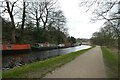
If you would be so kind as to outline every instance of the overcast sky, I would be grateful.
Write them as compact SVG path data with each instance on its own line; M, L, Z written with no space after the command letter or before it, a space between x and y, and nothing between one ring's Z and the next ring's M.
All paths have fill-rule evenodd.
M68 31L70 35L70 36L74 36L76 38L91 38L92 34L97 31L99 31L100 27L103 25L103 21L97 21L96 23L92 23L90 22L91 10L87 12L86 13L83 7L82 8L79 6L80 4L79 0L59 0L60 6L63 11L65 16L66 16L67 20L67 24L66 26L68 27Z
M80 5L80 1L82 0L58 0L58 2L62 11L63 11L66 18L67 18L67 22L66 26L68 27L68 33L71 34L69 35L74 37L77 38L91 38L93 33L97 31L99 31L100 27L102 26L104 22L102 21L98 21L95 23L91 23L90 20L92 9L87 12L85 12L85 10L82 6L82 8L78 5ZM9 1L13 1L15 0L11 0ZM38 1L40 0L36 0Z

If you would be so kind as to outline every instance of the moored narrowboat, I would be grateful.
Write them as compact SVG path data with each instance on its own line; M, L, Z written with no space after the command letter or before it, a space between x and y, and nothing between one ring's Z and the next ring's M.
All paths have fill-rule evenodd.
M11 53L10 54L14 53L12 54L17 53L23 53L30 52L31 51L31 47L30 44L9 44L5 45L7 44L2 44L2 53L3 55L9 53L7 54Z
M55 44L43 43L35 43L34 45L33 43L31 47L32 51L43 51L48 50L57 49L58 48Z

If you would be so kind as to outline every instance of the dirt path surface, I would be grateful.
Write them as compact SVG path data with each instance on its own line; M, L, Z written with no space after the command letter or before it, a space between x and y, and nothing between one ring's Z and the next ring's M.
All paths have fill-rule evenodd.
M68 63L57 69L52 73L47 74L45 78L107 78L106 71L105 73L105 68L104 64L101 50L99 46L96 47L83 54L79 56L74 60Z

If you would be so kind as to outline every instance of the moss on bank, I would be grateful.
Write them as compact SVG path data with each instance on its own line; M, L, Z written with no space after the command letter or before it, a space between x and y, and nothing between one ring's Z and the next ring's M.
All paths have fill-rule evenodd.
M42 61L40 61L29 64L19 67L16 67L7 71L4 71L2 75L3 78L43 78L41 77L45 76L45 74L52 71L56 68L62 66L64 64L69 62L74 59L79 55L82 54L91 49L90 47L89 49L79 50L81 51L74 52L67 54L52 58Z

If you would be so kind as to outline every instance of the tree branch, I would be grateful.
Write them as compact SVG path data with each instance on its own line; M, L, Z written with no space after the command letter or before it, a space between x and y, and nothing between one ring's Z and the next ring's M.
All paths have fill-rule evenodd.
M14 7L18 0L16 0L12 5L11 12L12 12Z

